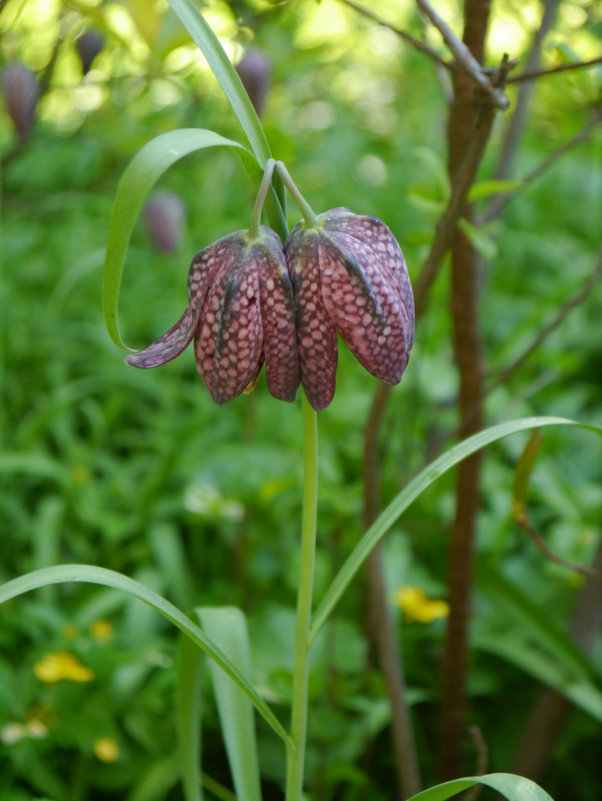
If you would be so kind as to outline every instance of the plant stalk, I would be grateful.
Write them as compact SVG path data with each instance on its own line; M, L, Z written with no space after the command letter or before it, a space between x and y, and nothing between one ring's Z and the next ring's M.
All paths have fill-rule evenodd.
M295 638L291 737L292 743L287 750L286 801L300 801L302 794L307 722L309 664L310 640L309 635L311 618L316 536L317 490L317 415L303 394L304 458L302 529Z

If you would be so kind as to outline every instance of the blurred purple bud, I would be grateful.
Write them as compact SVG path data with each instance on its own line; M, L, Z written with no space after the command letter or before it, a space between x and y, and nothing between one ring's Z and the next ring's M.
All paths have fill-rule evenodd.
M20 63L13 63L6 66L2 73L2 90L7 109L18 135L22 140L26 139L35 121L35 110L38 97L38 88L35 73Z
M258 116L262 114L267 94L271 84L271 64L266 54L258 48L249 48L237 66L236 70Z
M153 243L159 252L166 253L171 253L178 249L182 234L182 227L186 216L184 204L178 195L168 190L162 190L152 194L144 209L144 219L147 231Z
M91 30L86 32L77 39L75 44L77 52L81 61L83 74L86 75L91 68L93 62L103 48L103 39L100 34L95 31Z

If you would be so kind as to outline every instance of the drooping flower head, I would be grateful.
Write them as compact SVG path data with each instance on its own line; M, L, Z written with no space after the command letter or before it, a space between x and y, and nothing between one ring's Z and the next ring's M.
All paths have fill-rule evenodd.
M268 389L272 395L280 400L293 401L299 381L299 367L295 331L295 320L292 290L280 240L274 232L262 225L257 237L250 237L247 231L238 231L219 240L198 253L192 261L188 278L188 303L180 320L153 344L141 351L125 358L134 367L148 368L165 364L180 354L193 339L197 368L215 402L221 405L254 385L265 360Z
M357 215L345 208L336 208L318 216L315 224L299 223L290 234L284 247L295 299L297 337L302 385L312 406L318 411L328 406L334 394L337 363L337 332L363 366L376 377L393 384L399 382L407 365L414 337L414 313L413 294L403 254L392 233L383 222L373 217Z

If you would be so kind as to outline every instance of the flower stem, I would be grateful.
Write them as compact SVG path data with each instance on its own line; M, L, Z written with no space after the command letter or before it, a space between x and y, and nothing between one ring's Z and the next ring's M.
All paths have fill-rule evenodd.
M276 162L271 158L267 160L264 173L253 208L248 233L250 240L258 239L262 210L271 182Z
M304 456L304 477L301 551L295 639L293 689L291 732L292 745L288 748L287 759L286 801L300 801L302 794L307 722L309 663L310 642L309 635L312 601L316 535L317 491L317 415L303 394Z
M286 167L282 161L276 161L276 168L280 175L286 187L289 191L297 204L307 224L311 227L318 225L317 217L294 183Z

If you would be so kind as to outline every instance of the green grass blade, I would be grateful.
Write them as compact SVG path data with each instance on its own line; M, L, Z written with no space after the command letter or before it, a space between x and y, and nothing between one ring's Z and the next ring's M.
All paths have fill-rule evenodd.
M367 558L371 551L414 500L428 487L442 475L471 454L498 440L515 433L548 426L571 426L593 431L602 435L602 428L559 417L531 417L503 423L489 428L462 441L440 456L412 480L392 501L363 536L337 574L316 611L310 634L312 640L316 635Z
M114 571L95 566L74 564L50 567L23 575L0 586L0 604L30 591L52 584L71 582L83 582L102 585L123 591L149 605L174 625L209 656L232 680L240 689L275 732L290 746L290 739L282 725L271 710L243 675L201 629L197 626L179 609L164 598L137 581Z
M120 335L118 323L118 307L121 282L126 255L134 225L148 194L156 182L170 166L183 157L201 149L219 146L233 147L243 151L247 150L241 144L206 129L181 129L162 134L149 142L137 153L126 169L118 185L112 212L106 252L103 285L103 304L105 324L112 340L121 347L125 347Z
M511 801L553 801L550 795L531 780L511 774L495 773L478 777L469 777L453 780L436 786L412 796L408 801L445 801L464 790L480 784L492 788Z
M176 666L177 672L175 700L179 758L185 801L204 801L201 783L201 709L202 703L201 686L203 659L202 653L187 636L180 635Z
M261 801L261 789L253 708L237 686L212 664L210 666L220 720L235 789L237 801ZM200 608L195 610L203 628L222 651L247 679L251 681L251 662L249 641L246 620L242 612L234 607Z
M168 0L170 5L201 51L225 94L250 144L252 150L261 166L264 167L267 160L272 155L262 127L254 108L235 69L214 33L203 17L195 0Z

